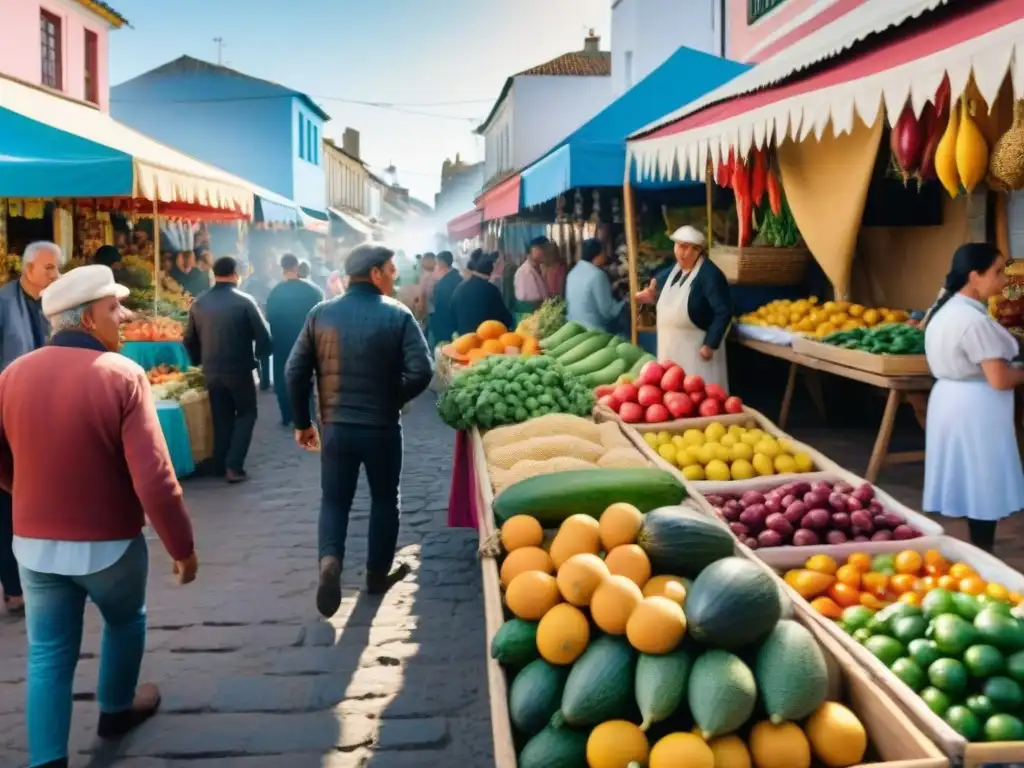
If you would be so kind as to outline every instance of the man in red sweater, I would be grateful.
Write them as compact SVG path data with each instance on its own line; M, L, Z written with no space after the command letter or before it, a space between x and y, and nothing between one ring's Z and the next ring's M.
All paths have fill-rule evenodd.
M119 354L118 327L123 313L119 302L128 292L105 265L89 265L72 270L42 292L42 309L54 332L49 344L16 360L0 376L0 489L14 493L14 546L25 596L28 643L27 724L31 768L66 768L74 673L79 655L86 597L98 607L104 622L97 696L100 708L98 732L101 739L119 738L155 713L161 698L155 684L138 685L146 631L145 596L149 558L142 530L147 517L174 561L174 573L182 585L193 581L198 568L191 527L143 368ZM59 467L60 481L54 483L53 468Z

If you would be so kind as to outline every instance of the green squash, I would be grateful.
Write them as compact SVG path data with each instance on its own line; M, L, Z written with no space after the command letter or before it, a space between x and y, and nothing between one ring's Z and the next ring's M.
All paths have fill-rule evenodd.
M536 641L538 622L531 622L516 618L512 618L504 623L497 631L492 639L490 650L491 656L504 666L515 668L525 666L539 657Z
M518 768L583 768L587 765L586 752L588 733L549 726L541 731L527 742L518 756Z
M647 731L651 725L665 720L674 714L686 698L687 686L693 661L693 654L688 649L680 648L672 652L664 655L641 654L637 662L635 677L635 694L637 704L643 719L640 730Z
M695 661L690 676L687 694L688 703L696 723L706 740L732 733L744 726L752 715L757 697L757 689L753 672L738 656L722 650L708 650Z
M586 332L586 329L576 321L569 321L558 330L549 336L540 340L539 343L540 348L544 350L553 349L569 339Z
M710 564L733 555L735 539L725 527L699 513L684 507L666 506L649 512L645 517L636 541L649 557L655 573L668 573L691 577L696 576Z
M552 716L558 709L567 676L566 668L552 665L542 659L536 659L518 673L512 683L509 694L509 712L511 721L517 730L527 735L533 735L540 732L548 723Z
M782 610L779 588L769 574L750 560L729 556L710 565L694 581L686 599L687 630L690 637L708 646L729 650L739 650L762 640L772 631L780 619Z
M594 640L572 667L562 693L561 708L552 719L551 724L557 727L567 726L581 728L592 727L606 721L625 717L629 712L634 700L633 688L637 653L624 638L605 635Z
M826 699L828 688L828 669L826 660L817 641L808 629L795 621L781 620L767 637L758 652L755 667L755 678L766 710L772 723L778 725L786 721L799 721L815 712Z

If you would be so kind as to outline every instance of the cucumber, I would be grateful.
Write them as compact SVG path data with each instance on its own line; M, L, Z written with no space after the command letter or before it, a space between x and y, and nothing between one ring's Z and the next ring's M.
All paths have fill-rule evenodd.
M620 358L615 360L607 366L598 371L588 374L583 377L585 383L591 387L613 384L621 375L625 374L628 368L628 364Z
M572 470L527 478L506 488L495 500L493 506L496 522L500 525L515 514L527 514L538 520L544 529L557 529L565 519L574 514L585 514L597 519L612 502L631 503L645 513L662 506L677 505L688 495L684 487L671 473L655 468L610 469L594 470Z
M583 333L574 335L567 340L556 346L546 350L546 353L557 359L585 341L598 335L601 332L593 331L588 331Z
M633 690L637 653L624 638L606 635L593 641L571 668L561 697L561 707L553 717L551 724L557 727L567 726L581 728L595 726L605 721L627 717L634 702Z
M501 664L508 667L520 667L525 666L539 657L539 652L536 644L537 622L526 621L518 618L512 618L499 627L492 640L490 649L491 657L495 659Z
M632 378L636 378L645 364L656 360L655 356L648 353L644 353L635 362L628 372Z
M753 713L757 696L755 679L752 671L740 658L725 650L708 650L696 660L692 668L688 684L688 704L695 720L706 740L734 732L747 723Z
M596 352L595 352L582 360L566 366L566 370L573 375L581 376L598 371L608 366L618 358L613 348L606 347Z
M587 765L586 749L589 733L557 728L549 726L528 741L518 756L517 764L519 768L581 768Z
M616 350L618 357L622 359L626 364L627 369L634 365L645 353L643 349L628 342L622 342L617 345Z
M568 668L555 666L542 659L537 659L530 663L517 674L511 685L509 695L509 713L512 724L522 733L531 736L542 731L559 708L568 673Z
M571 338L586 331L585 327L574 321L569 321L558 330L549 336L539 341L539 346L545 350L554 348Z
M604 334L599 334L588 339L574 347L563 355L559 356L558 360L564 366L568 366L585 359L591 355L605 348L608 343L608 337Z
M635 675L635 692L637 704L643 718L641 729L646 731L651 725L665 720L675 713L686 698L687 684L694 658L684 647L670 653L663 655L653 655L641 654L638 660Z

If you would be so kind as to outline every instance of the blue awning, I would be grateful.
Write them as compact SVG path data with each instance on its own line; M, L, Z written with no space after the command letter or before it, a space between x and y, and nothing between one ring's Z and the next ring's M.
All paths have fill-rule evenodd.
M656 70L557 145L542 158L521 172L521 202L523 207L537 206L572 189L583 187L616 187L622 185L625 173L626 138L634 131L694 100L747 70L750 65L723 59L682 46ZM643 183L644 187L662 187L671 185Z
M267 190L259 190L254 197L254 220L258 222L294 224L298 226L302 223L299 207L295 202Z

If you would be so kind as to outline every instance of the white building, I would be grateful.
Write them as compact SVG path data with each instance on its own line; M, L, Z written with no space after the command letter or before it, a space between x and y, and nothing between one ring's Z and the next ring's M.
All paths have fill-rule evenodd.
M678 49L683 46L712 55L723 56L725 48L725 0L611 0L612 98L618 98L667 60Z
M324 139L322 150L325 174L327 206L335 209L357 213L368 218L381 218L383 198L388 185L368 170L360 155L360 133L352 128L345 128L341 146L331 139Z

